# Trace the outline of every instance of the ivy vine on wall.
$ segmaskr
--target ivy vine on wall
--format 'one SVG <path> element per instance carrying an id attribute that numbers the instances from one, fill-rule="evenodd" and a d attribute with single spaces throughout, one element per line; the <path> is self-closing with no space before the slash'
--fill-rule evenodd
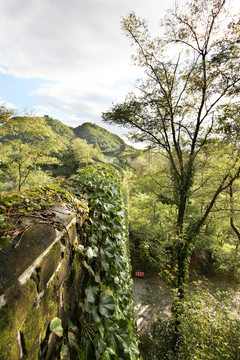
<path id="1" fill-rule="evenodd" d="M 125 205 L 123 201 L 123 193 L 121 176 L 113 167 L 102 164 L 96 164 L 77 171 L 77 175 L 72 176 L 72 183 L 79 194 L 84 195 L 88 203 L 89 209 L 88 217 L 85 223 L 85 231 L 87 235 L 86 244 L 80 245 L 76 248 L 88 275 L 88 281 L 85 290 L 85 297 L 80 304 L 82 311 L 80 344 L 78 344 L 78 354 L 80 359 L 100 359 L 107 360 L 114 359 L 134 360 L 139 358 L 138 343 L 134 320 L 132 290 L 131 267 L 128 245 L 127 214 Z"/>

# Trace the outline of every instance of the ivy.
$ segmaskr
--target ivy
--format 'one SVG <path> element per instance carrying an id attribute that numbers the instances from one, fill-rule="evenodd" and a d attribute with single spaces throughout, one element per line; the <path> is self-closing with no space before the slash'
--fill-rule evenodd
<path id="1" fill-rule="evenodd" d="M 57 205 L 63 202 L 77 214 L 81 214 L 88 211 L 88 208 L 85 202 L 81 199 L 75 197 L 70 191 L 70 184 L 66 181 L 61 181 L 61 182 L 42 187 L 35 187 L 28 189 L 23 192 L 16 192 L 9 194 L 11 195 L 0 196 L 0 249 L 9 246 L 15 238 L 18 240 L 15 246 L 19 245 L 22 237 L 29 228 L 38 222 L 47 223 L 54 227 L 63 228 L 62 224 L 54 220 L 53 212 L 49 212 L 49 208 Z M 29 222 L 26 226 L 20 228 L 19 224 L 24 218 L 28 218 Z"/>
<path id="2" fill-rule="evenodd" d="M 123 202 L 123 193 L 121 176 L 113 167 L 101 164 L 95 164 L 80 170 L 76 175 L 72 176 L 71 181 L 78 194 L 83 194 L 88 201 L 89 215 L 85 223 L 85 231 L 87 235 L 86 243 L 80 245 L 76 248 L 89 279 L 85 291 L 85 297 L 81 305 L 82 309 L 82 318 L 94 332 L 82 341 L 83 345 L 78 358 L 86 360 L 94 359 L 113 360 L 121 359 L 134 360 L 139 358 L 138 343 L 134 320 L 132 300 L 132 285 L 130 260 L 128 245 L 126 208 Z"/>
<path id="3" fill-rule="evenodd" d="M 52 319 L 51 323 L 50 321 L 49 329 L 53 332 L 58 336 L 63 336 L 63 332 L 62 323 L 61 318 L 60 320 L 57 316 L 56 318 Z"/>
<path id="4" fill-rule="evenodd" d="M 91 360 L 95 359 L 112 360 L 134 360 L 139 358 L 138 341 L 135 327 L 132 300 L 132 283 L 127 231 L 127 212 L 123 200 L 122 180 L 119 173 L 110 166 L 96 164 L 80 170 L 76 175 L 72 176 L 70 183 L 65 181 L 47 186 L 32 188 L 23 192 L 0 197 L 0 248 L 7 246 L 17 237 L 17 246 L 25 231 L 39 221 L 47 223 L 55 227 L 62 226 L 55 221 L 50 208 L 63 202 L 78 214 L 87 213 L 84 230 L 87 236 L 85 243 L 76 245 L 75 249 L 81 261 L 86 274 L 87 282 L 83 301 L 79 303 L 81 314 L 76 326 L 69 322 L 67 334 L 65 333 L 60 318 L 53 319 L 50 325 L 50 330 L 63 339 L 60 354 L 60 359 L 69 359 L 73 348 L 79 360 Z M 24 228 L 18 226 L 24 218 L 31 219 Z M 83 195 L 88 204 L 82 200 Z"/>

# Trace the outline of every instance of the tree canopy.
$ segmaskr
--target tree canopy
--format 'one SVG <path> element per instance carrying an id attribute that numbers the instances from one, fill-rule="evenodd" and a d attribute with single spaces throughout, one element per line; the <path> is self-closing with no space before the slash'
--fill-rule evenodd
<path id="1" fill-rule="evenodd" d="M 176 207 L 175 230 L 172 235 L 176 257 L 176 279 L 175 284 L 177 300 L 174 312 L 176 320 L 176 345 L 178 341 L 179 319 L 179 305 L 184 297 L 184 290 L 188 275 L 188 266 L 197 235 L 214 207 L 220 194 L 232 185 L 239 176 L 240 171 L 239 156 L 239 84 L 240 78 L 239 55 L 239 21 L 228 17 L 226 9 L 227 0 L 195 0 L 187 3 L 182 9 L 177 3 L 173 9 L 168 11 L 161 23 L 165 30 L 164 35 L 153 39 L 150 35 L 146 21 L 138 17 L 133 12 L 121 20 L 123 31 L 137 50 L 133 57 L 135 64 L 146 70 L 143 78 L 137 85 L 136 92 L 129 94 L 123 103 L 114 105 L 109 111 L 103 114 L 103 118 L 107 123 L 125 126 L 131 130 L 130 135 L 132 139 L 148 143 L 151 147 L 160 150 L 168 165 L 168 169 L 165 173 L 165 179 L 159 177 L 159 199 L 163 202 L 173 203 Z M 203 192 L 207 184 L 213 184 L 206 197 Z M 168 192 L 163 190 L 168 183 Z"/>
<path id="2" fill-rule="evenodd" d="M 63 148 L 66 142 L 64 138 L 58 135 L 52 131 L 51 127 L 47 125 L 44 118 L 38 118 L 25 116 L 23 117 L 12 117 L 7 119 L 0 128 L 1 142 L 1 176 L 13 181 L 15 184 L 16 189 L 20 190 L 32 172 L 38 169 L 41 164 L 49 164 L 58 163 L 58 159 L 53 155 Z"/>

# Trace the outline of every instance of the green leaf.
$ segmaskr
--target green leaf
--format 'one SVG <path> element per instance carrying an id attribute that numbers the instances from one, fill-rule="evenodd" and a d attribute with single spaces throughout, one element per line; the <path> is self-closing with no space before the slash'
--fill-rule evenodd
<path id="1" fill-rule="evenodd" d="M 122 330 L 122 329 L 118 329 L 111 334 L 111 338 L 115 346 L 116 351 L 119 357 L 123 358 L 124 359 L 130 359 L 130 357 L 128 353 L 129 347 L 128 342 L 129 344 L 129 338 L 128 333 Z"/>
<path id="2" fill-rule="evenodd" d="M 88 247 L 86 252 L 86 256 L 90 259 L 94 257 L 97 257 L 98 255 L 98 248 L 95 246 L 91 247 Z"/>
<path id="3" fill-rule="evenodd" d="M 92 360 L 96 358 L 95 353 L 94 347 L 92 342 L 88 339 L 87 339 L 85 344 L 84 351 L 85 355 L 85 359 L 83 360 Z"/>
<path id="4" fill-rule="evenodd" d="M 102 315 L 108 318 L 112 316 L 115 310 L 115 306 L 114 299 L 113 297 L 108 295 L 104 292 L 103 291 L 100 295 L 99 311 L 101 315 Z"/>
<path id="5" fill-rule="evenodd" d="M 2 237 L 0 240 L 0 247 L 4 248 L 11 244 L 12 239 L 10 235 L 5 236 L 7 237 Z"/>
<path id="6" fill-rule="evenodd" d="M 102 259 L 106 261 L 114 256 L 115 248 L 116 247 L 112 248 L 109 245 L 108 247 L 104 249 L 105 248 L 101 249 L 101 253 Z"/>
<path id="7" fill-rule="evenodd" d="M 101 337 L 100 337 L 98 341 L 97 348 L 97 349 L 100 355 L 101 354 L 102 354 L 106 348 L 107 346 L 106 344 Z"/>
<path id="8" fill-rule="evenodd" d="M 50 325 L 49 327 L 51 331 L 55 333 L 57 336 L 62 337 L 63 335 L 62 320 L 60 318 L 56 317 L 55 318 L 51 320 Z"/>
<path id="9" fill-rule="evenodd" d="M 99 324 L 98 329 L 99 332 L 101 337 L 104 338 L 104 333 L 105 333 L 103 324 Z"/>
<path id="10" fill-rule="evenodd" d="M 87 302 L 92 303 L 90 304 L 94 304 L 96 296 L 96 294 L 97 294 L 99 290 L 99 286 L 97 285 L 95 286 L 88 286 L 85 290 L 86 298 Z"/>
<path id="11" fill-rule="evenodd" d="M 92 309 L 92 313 L 94 322 L 98 323 L 99 322 L 101 321 L 101 316 L 100 318 L 99 312 L 97 307 L 93 307 Z"/>

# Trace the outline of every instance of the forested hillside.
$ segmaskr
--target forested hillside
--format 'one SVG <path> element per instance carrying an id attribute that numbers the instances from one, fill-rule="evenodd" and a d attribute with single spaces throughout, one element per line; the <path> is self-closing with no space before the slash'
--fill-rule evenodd
<path id="1" fill-rule="evenodd" d="M 122 139 L 117 135 L 116 135 L 101 127 L 95 124 L 89 123 L 85 123 L 75 128 L 73 128 L 73 130 L 76 136 L 86 140 L 89 144 L 93 144 L 98 143 L 99 146 L 102 152 L 107 153 L 111 153 L 120 152 L 125 150 L 126 145 L 123 139 Z"/>
<path id="2" fill-rule="evenodd" d="M 124 141 L 118 136 L 97 125 L 89 123 L 83 124 L 75 129 L 63 124 L 59 121 L 48 116 L 41 117 L 27 116 L 16 116 L 14 110 L 9 110 L 2 106 L 2 125 L 0 129 L 0 142 L 1 146 L 0 165 L 0 191 L 10 191 L 16 189 L 20 190 L 24 187 L 48 183 L 58 176 L 69 176 L 76 172 L 77 168 L 88 164 L 94 161 L 113 162 L 122 162 L 121 158 L 130 153 L 134 153 L 135 149 L 126 145 Z"/>

